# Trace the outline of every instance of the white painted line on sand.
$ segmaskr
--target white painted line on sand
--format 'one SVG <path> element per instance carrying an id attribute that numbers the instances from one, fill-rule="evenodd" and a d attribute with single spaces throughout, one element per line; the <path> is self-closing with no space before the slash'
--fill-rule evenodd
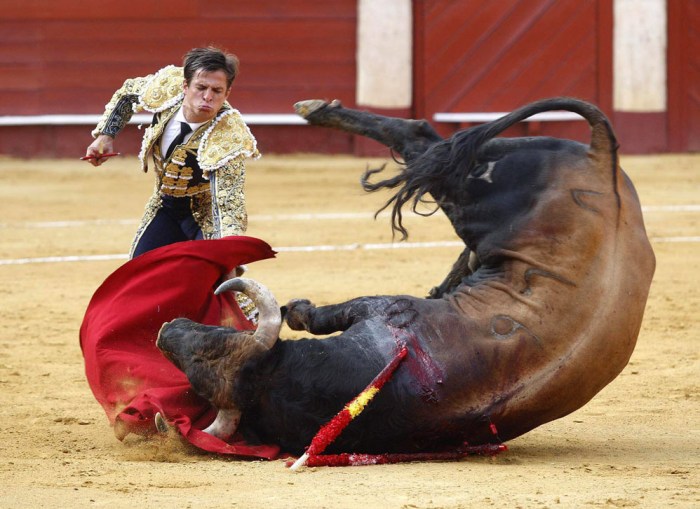
<path id="1" fill-rule="evenodd" d="M 276 252 L 321 252 L 367 250 L 409 249 L 430 248 L 449 248 L 465 246 L 461 241 L 436 241 L 432 242 L 418 242 L 351 244 L 335 245 L 299 246 L 272 247 Z M 125 260 L 129 257 L 125 254 L 105 254 L 107 255 L 61 256 L 8 259 L 0 259 L 0 265 L 19 265 L 39 263 L 55 263 L 97 261 Z M 655 243 L 691 243 L 700 242 L 700 236 L 676 236 L 674 237 L 653 237 L 649 239 Z"/>
<path id="2" fill-rule="evenodd" d="M 252 215 L 248 218 L 250 222 L 307 221 L 374 219 L 374 213 L 360 212 L 330 212 L 326 213 L 271 214 L 264 214 Z M 66 228 L 92 226 L 115 225 L 133 226 L 139 223 L 140 219 L 95 219 L 89 220 L 41 221 L 0 222 L 0 228 Z M 658 205 L 641 207 L 644 213 L 661 212 L 700 212 L 700 204 L 688 204 L 684 205 Z M 403 215 L 407 217 L 413 216 L 424 217 L 428 214 L 417 214 L 411 211 L 407 211 Z M 390 212 L 382 212 L 376 217 L 381 218 L 390 217 Z M 440 216 L 444 215 L 439 211 L 433 215 Z"/>
<path id="3" fill-rule="evenodd" d="M 673 237 L 650 237 L 651 242 L 662 243 L 687 243 L 700 242 L 700 236 L 677 236 Z"/>
<path id="4" fill-rule="evenodd" d="M 107 255 L 85 255 L 81 256 L 77 255 L 65 256 L 56 256 L 46 257 L 28 258 L 6 259 L 0 259 L 0 266 L 5 265 L 19 265 L 39 263 L 60 263 L 71 262 L 94 261 L 107 261 L 125 259 L 129 258 L 127 254 L 109 254 Z"/>

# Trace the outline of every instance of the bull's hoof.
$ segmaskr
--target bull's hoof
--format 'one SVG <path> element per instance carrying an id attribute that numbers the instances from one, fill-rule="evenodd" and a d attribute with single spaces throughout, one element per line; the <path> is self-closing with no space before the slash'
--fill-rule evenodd
<path id="1" fill-rule="evenodd" d="M 292 330 L 309 331 L 309 314 L 315 307 L 309 300 L 301 299 L 296 299 L 287 303 L 284 307 L 286 311 L 284 317 L 288 325 Z"/>
<path id="2" fill-rule="evenodd" d="M 300 101 L 294 104 L 294 108 L 297 114 L 304 118 L 308 118 L 309 117 L 318 111 L 327 107 L 331 107 L 335 108 L 342 107 L 341 101 L 335 100 L 329 103 L 329 102 L 322 100 L 317 99 L 313 100 L 308 100 Z"/>

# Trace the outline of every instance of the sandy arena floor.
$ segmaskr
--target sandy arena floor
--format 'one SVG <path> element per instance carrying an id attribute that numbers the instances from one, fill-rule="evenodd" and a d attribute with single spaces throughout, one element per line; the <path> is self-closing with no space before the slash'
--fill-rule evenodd
<path id="1" fill-rule="evenodd" d="M 123 262 L 152 183 L 152 176 L 140 174 L 134 157 L 123 157 L 97 169 L 75 160 L 64 161 L 0 159 L 0 393 L 2 397 L 0 460 L 0 507 L 163 507 L 328 508 L 597 507 L 700 508 L 700 155 L 655 157 L 622 157 L 622 163 L 638 187 L 657 258 L 657 270 L 636 351 L 624 372 L 583 409 L 508 443 L 509 451 L 494 458 L 471 458 L 457 462 L 400 464 L 387 466 L 307 469 L 294 474 L 280 461 L 240 461 L 204 454 L 181 446 L 177 440 L 146 440 L 132 435 L 123 443 L 116 440 L 106 418 L 86 383 L 77 331 L 92 293 L 105 278 Z M 459 252 L 457 247 L 366 249 L 362 245 L 392 243 L 388 217 L 371 218 L 387 195 L 365 195 L 357 182 L 366 165 L 379 161 L 340 157 L 266 157 L 249 165 L 247 190 L 250 218 L 248 234 L 264 239 L 281 252 L 276 259 L 251 264 L 248 275 L 271 287 L 280 302 L 303 296 L 323 305 L 365 294 L 400 293 L 423 295 L 444 276 Z M 444 216 L 409 219 L 410 242 L 456 241 Z M 343 249 L 305 252 L 286 248 L 324 245 Z M 282 337 L 294 337 L 285 327 Z"/>

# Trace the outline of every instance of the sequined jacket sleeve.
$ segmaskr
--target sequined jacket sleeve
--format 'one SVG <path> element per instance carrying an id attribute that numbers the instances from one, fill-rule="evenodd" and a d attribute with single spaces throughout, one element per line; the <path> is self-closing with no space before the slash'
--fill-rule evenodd
<path id="1" fill-rule="evenodd" d="M 135 111 L 140 111 L 139 105 L 139 97 L 143 89 L 151 80 L 153 75 L 145 77 L 127 79 L 122 86 L 113 95 L 110 101 L 105 107 L 105 111 L 102 116 L 96 127 L 92 132 L 93 137 L 104 134 L 114 137 L 123 129 L 131 118 Z"/>
<path id="2" fill-rule="evenodd" d="M 154 113 L 160 112 L 170 108 L 182 100 L 182 88 L 184 77 L 182 68 L 171 65 L 163 68 L 153 74 L 143 77 L 127 79 L 122 86 L 113 95 L 110 101 L 105 107 L 105 111 L 96 127 L 92 132 L 93 138 L 101 134 L 107 134 L 114 137 L 128 122 L 134 113 L 145 110 Z"/>
<path id="3" fill-rule="evenodd" d="M 242 157 L 230 161 L 225 165 L 210 174 L 212 190 L 212 211 L 215 235 L 219 237 L 244 234 L 247 229 L 247 215 L 244 190 L 246 173 L 245 161 Z"/>

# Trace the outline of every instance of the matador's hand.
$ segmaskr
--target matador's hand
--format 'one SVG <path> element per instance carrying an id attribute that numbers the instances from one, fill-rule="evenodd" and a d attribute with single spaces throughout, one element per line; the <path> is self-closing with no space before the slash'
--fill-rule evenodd
<path id="1" fill-rule="evenodd" d="M 102 154 L 113 154 L 113 142 L 114 140 L 111 136 L 102 134 L 100 135 L 87 147 L 86 154 L 87 161 L 94 166 L 98 166 L 109 159 Z"/>

